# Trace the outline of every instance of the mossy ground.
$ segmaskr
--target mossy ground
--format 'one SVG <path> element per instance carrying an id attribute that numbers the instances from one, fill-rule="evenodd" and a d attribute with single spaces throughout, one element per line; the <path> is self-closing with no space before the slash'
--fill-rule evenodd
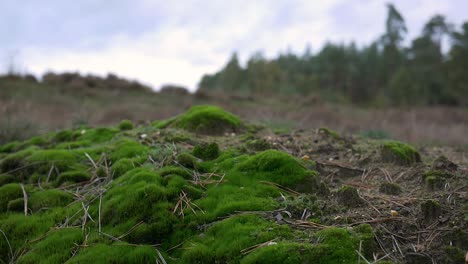
<path id="1" fill-rule="evenodd" d="M 21 142 L 13 142 L 0 147 L 0 263 L 146 263 L 150 262 L 169 263 L 365 263 L 375 258 L 400 264 L 411 257 L 411 246 L 418 242 L 413 237 L 428 240 L 435 224 L 439 231 L 456 227 L 460 232 L 455 235 L 440 231 L 440 239 L 425 245 L 424 254 L 441 262 L 460 258 L 460 252 L 467 251 L 466 216 L 466 173 L 462 164 L 455 166 L 444 158 L 444 165 L 433 165 L 431 171 L 415 162 L 426 160 L 412 148 L 400 143 L 362 140 L 354 142 L 333 133 L 306 131 L 278 135 L 267 129 L 251 129 L 245 134 L 241 134 L 247 126 L 235 116 L 213 106 L 198 106 L 174 118 L 148 126 L 135 127 L 124 120 L 117 128 L 93 128 L 85 127 L 53 133 Z M 386 151 L 382 144 L 391 150 L 392 159 L 378 164 L 379 169 L 367 167 L 378 152 Z M 443 179 L 443 188 L 434 183 L 429 189 L 426 182 L 432 177 Z M 392 251 L 395 238 L 402 252 Z M 397 212 L 397 216 L 391 215 L 390 210 Z"/>

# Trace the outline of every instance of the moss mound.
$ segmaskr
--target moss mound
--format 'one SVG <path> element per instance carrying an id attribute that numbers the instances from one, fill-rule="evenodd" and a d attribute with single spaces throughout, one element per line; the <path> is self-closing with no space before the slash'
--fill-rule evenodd
<path id="1" fill-rule="evenodd" d="M 381 145 L 381 157 L 383 162 L 394 163 L 400 165 L 410 165 L 417 162 L 421 162 L 421 157 L 419 153 L 411 146 L 407 144 L 396 141 L 387 141 Z"/>
<path id="2" fill-rule="evenodd" d="M 194 156 L 203 160 L 207 160 L 207 161 L 215 159 L 220 156 L 220 150 L 218 144 L 217 144 L 213 142 L 208 144 L 209 143 L 200 144 L 196 145 L 193 150 L 193 154 Z"/>
<path id="3" fill-rule="evenodd" d="M 129 130 L 133 129 L 133 123 L 129 120 L 122 120 L 119 124 L 119 126 L 118 126 L 120 130 Z"/>
<path id="4" fill-rule="evenodd" d="M 362 198 L 359 195 L 356 188 L 349 186 L 342 186 L 337 192 L 337 199 L 340 204 L 342 204 L 347 207 L 357 207 L 363 204 L 364 202 Z"/>
<path id="5" fill-rule="evenodd" d="M 197 133 L 204 134 L 221 135 L 227 132 L 236 132 L 241 129 L 242 125 L 240 118 L 218 107 L 209 105 L 198 105 L 191 108 L 186 112 L 172 119 L 157 125 L 162 128 L 171 127 L 185 129 Z"/>

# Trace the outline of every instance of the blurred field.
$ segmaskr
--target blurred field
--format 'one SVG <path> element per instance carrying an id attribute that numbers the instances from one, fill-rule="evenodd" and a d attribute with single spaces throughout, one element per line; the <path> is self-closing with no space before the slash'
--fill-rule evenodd
<path id="1" fill-rule="evenodd" d="M 0 79 L 0 143 L 25 138 L 48 131 L 85 125 L 93 126 L 115 124 L 124 119 L 129 119 L 137 123 L 145 123 L 169 117 L 182 112 L 194 104 L 213 104 L 221 106 L 247 120 L 268 125 L 279 132 L 294 129 L 303 129 L 328 127 L 345 134 L 360 134 L 367 137 L 378 138 L 392 138 L 419 144 L 468 146 L 468 109 L 450 107 L 360 108 L 349 105 L 341 105 L 326 103 L 319 96 L 260 98 L 222 95 L 190 94 L 178 88 L 170 87 L 160 92 L 153 92 L 147 87 L 111 76 L 104 80 L 100 79 L 73 78 L 67 82 L 60 80 L 38 82 L 32 79 L 4 77 Z"/>

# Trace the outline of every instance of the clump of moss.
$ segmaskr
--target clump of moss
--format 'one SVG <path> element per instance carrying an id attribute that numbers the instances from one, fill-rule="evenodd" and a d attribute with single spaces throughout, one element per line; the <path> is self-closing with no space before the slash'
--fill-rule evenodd
<path id="1" fill-rule="evenodd" d="M 246 161 L 239 164 L 238 169 L 243 172 L 256 177 L 261 180 L 267 180 L 286 186 L 293 186 L 309 177 L 313 177 L 314 173 L 303 167 L 299 161 L 286 153 L 275 150 L 268 150 L 257 154 L 247 159 Z"/>
<path id="2" fill-rule="evenodd" d="M 53 136 L 53 141 L 57 143 L 65 142 L 74 140 L 74 135 L 73 131 L 67 130 L 63 130 L 59 132 L 58 132 L 54 135 Z"/>
<path id="3" fill-rule="evenodd" d="M 15 141 L 11 142 L 10 142 L 4 145 L 0 146 L 0 153 L 9 153 L 13 152 L 19 147 L 20 143 L 21 142 Z"/>
<path id="4" fill-rule="evenodd" d="M 218 158 L 220 154 L 220 150 L 218 144 L 214 142 L 208 144 L 207 143 L 201 144 L 196 145 L 193 150 L 193 155 L 196 157 L 206 161 L 212 160 Z"/>
<path id="5" fill-rule="evenodd" d="M 12 200 L 22 197 L 23 197 L 23 194 L 22 189 L 19 184 L 15 183 L 10 183 L 0 187 L 0 213 L 7 211 L 8 203 Z"/>
<path id="6" fill-rule="evenodd" d="M 119 124 L 119 126 L 118 126 L 120 130 L 129 130 L 133 129 L 133 123 L 129 120 L 122 120 Z"/>
<path id="7" fill-rule="evenodd" d="M 381 157 L 383 162 L 394 163 L 400 165 L 410 165 L 417 162 L 421 162 L 421 157 L 419 153 L 411 146 L 407 144 L 396 141 L 387 141 L 381 145 Z"/>
<path id="8" fill-rule="evenodd" d="M 135 166 L 131 159 L 127 158 L 124 158 L 120 159 L 111 166 L 111 175 L 115 178 L 117 178 L 123 175 L 127 172 L 135 168 Z"/>
<path id="9" fill-rule="evenodd" d="M 32 245 L 29 251 L 18 259 L 18 263 L 30 264 L 41 263 L 64 263 L 71 258 L 73 252 L 76 248 L 77 245 L 81 245 L 84 238 L 82 230 L 77 228 L 67 228 L 65 229 L 60 229 L 52 232 L 42 240 Z"/>
<path id="10" fill-rule="evenodd" d="M 421 219 L 423 223 L 429 224 L 437 220 L 438 220 L 438 218 L 442 213 L 442 208 L 440 204 L 437 201 L 433 200 L 429 200 L 424 202 L 421 204 Z"/>
<path id="11" fill-rule="evenodd" d="M 0 174 L 0 187 L 9 183 L 13 183 L 18 181 L 17 180 L 14 176 L 7 174 Z"/>
<path id="12" fill-rule="evenodd" d="M 72 183 L 76 183 L 88 181 L 91 177 L 90 176 L 87 172 L 81 170 L 77 170 L 75 171 L 70 171 L 64 172 L 59 175 L 57 179 L 57 184 L 60 185 L 66 182 Z"/>
<path id="13" fill-rule="evenodd" d="M 22 196 L 21 198 L 17 198 L 9 201 L 7 207 L 7 211 L 10 212 L 23 212 L 24 210 L 24 199 Z"/>
<path id="14" fill-rule="evenodd" d="M 292 234 L 291 230 L 287 226 L 283 226 L 264 220 L 262 217 L 254 215 L 246 215 L 242 216 L 237 216 L 226 219 L 217 223 L 212 226 L 205 232 L 203 237 L 195 237 L 186 243 L 188 247 L 182 253 L 180 263 L 238 263 L 242 257 L 241 250 L 245 249 L 250 247 L 279 237 L 290 238 Z"/>
<path id="15" fill-rule="evenodd" d="M 157 259 L 159 259 L 157 252 L 152 246 L 137 246 L 125 243 L 115 243 L 110 245 L 104 244 L 97 244 L 87 247 L 79 252 L 77 255 L 67 261 L 67 263 L 73 264 L 74 263 L 127 263 L 131 264 L 146 263 L 153 263 Z"/>
<path id="16" fill-rule="evenodd" d="M 110 159 L 114 162 L 119 160 L 123 158 L 132 158 L 140 156 L 145 156 L 149 153 L 149 149 L 148 147 L 143 145 L 138 142 L 131 140 L 123 139 L 118 142 L 113 146 L 114 150 L 110 155 Z"/>
<path id="17" fill-rule="evenodd" d="M 234 132 L 239 131 L 242 126 L 241 120 L 236 116 L 216 106 L 204 105 L 198 105 L 191 108 L 186 112 L 166 122 L 157 125 L 162 128 L 169 127 L 182 128 L 196 133 L 218 135 L 228 132 Z"/>
<path id="18" fill-rule="evenodd" d="M 80 135 L 77 139 L 82 140 L 86 140 L 95 143 L 101 143 L 109 141 L 119 132 L 119 130 L 115 128 L 97 128 L 93 129 L 83 130 L 84 133 Z"/>
<path id="19" fill-rule="evenodd" d="M 356 188 L 349 186 L 342 186 L 337 192 L 337 199 L 340 204 L 342 204 L 347 207 L 357 207 L 363 204 L 364 202 L 362 198 L 359 195 Z"/>
<path id="20" fill-rule="evenodd" d="M 432 164 L 432 168 L 433 170 L 442 171 L 446 171 L 453 172 L 457 170 L 458 169 L 458 165 L 449 160 L 447 157 L 443 156 L 440 156 L 434 160 Z"/>
<path id="21" fill-rule="evenodd" d="M 246 142 L 246 146 L 250 149 L 254 150 L 255 151 L 263 151 L 271 148 L 271 146 L 269 142 L 264 139 L 254 139 Z"/>
<path id="22" fill-rule="evenodd" d="M 432 191 L 444 188 L 446 180 L 447 179 L 452 177 L 453 176 L 449 173 L 442 171 L 428 171 L 423 174 L 422 179 L 426 187 L 429 191 Z"/>
<path id="23" fill-rule="evenodd" d="M 380 185 L 379 190 L 382 193 L 390 195 L 397 195 L 401 193 L 401 188 L 398 184 L 394 183 L 386 182 Z"/>
<path id="24" fill-rule="evenodd" d="M 33 192 L 29 198 L 29 202 L 28 204 L 32 211 L 36 212 L 42 209 L 48 209 L 54 207 L 58 207 L 67 205 L 73 201 L 73 196 L 66 192 L 56 189 L 47 190 L 34 192 Z"/>
<path id="25" fill-rule="evenodd" d="M 190 154 L 186 152 L 184 152 L 177 155 L 176 160 L 177 164 L 182 166 L 186 168 L 193 169 L 195 168 L 197 163 L 197 159 L 193 156 Z"/>
<path id="26" fill-rule="evenodd" d="M 57 150 L 51 149 L 49 150 L 39 150 L 35 151 L 29 156 L 27 160 L 29 164 L 34 164 L 34 168 L 36 172 L 43 173 L 47 173 L 50 169 L 52 165 L 60 171 L 65 171 L 73 169 L 77 164 L 78 160 L 74 153 L 70 151 L 66 150 Z"/>
<path id="27" fill-rule="evenodd" d="M 328 128 L 319 128 L 318 131 L 318 133 L 328 138 L 333 138 L 331 139 L 339 140 L 343 138 L 335 131 Z"/>

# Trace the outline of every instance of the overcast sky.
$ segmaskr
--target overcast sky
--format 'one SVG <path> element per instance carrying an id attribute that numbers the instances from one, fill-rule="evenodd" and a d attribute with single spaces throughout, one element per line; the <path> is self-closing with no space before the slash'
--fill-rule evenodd
<path id="1" fill-rule="evenodd" d="M 160 1 L 156 0 L 40 0 L 0 0 L 0 70 L 4 72 L 12 60 L 19 69 L 40 75 L 49 69 L 57 72 L 75 71 L 105 75 L 110 72 L 151 85 L 156 89 L 166 83 L 183 85 L 194 91 L 203 73 L 211 73 L 220 69 L 233 51 L 237 51 L 243 62 L 256 51 L 262 50 L 267 57 L 274 57 L 280 52 L 288 49 L 301 54 L 309 43 L 314 52 L 318 51 L 326 41 L 347 42 L 354 40 L 360 45 L 369 43 L 383 33 L 386 14 L 385 0 L 272 0 L 268 1 L 240 0 L 233 1 L 187 0 Z M 468 19 L 468 0 L 398 0 L 393 2 L 406 19 L 410 38 L 419 34 L 424 23 L 434 14 L 441 13 L 458 26 Z"/>

